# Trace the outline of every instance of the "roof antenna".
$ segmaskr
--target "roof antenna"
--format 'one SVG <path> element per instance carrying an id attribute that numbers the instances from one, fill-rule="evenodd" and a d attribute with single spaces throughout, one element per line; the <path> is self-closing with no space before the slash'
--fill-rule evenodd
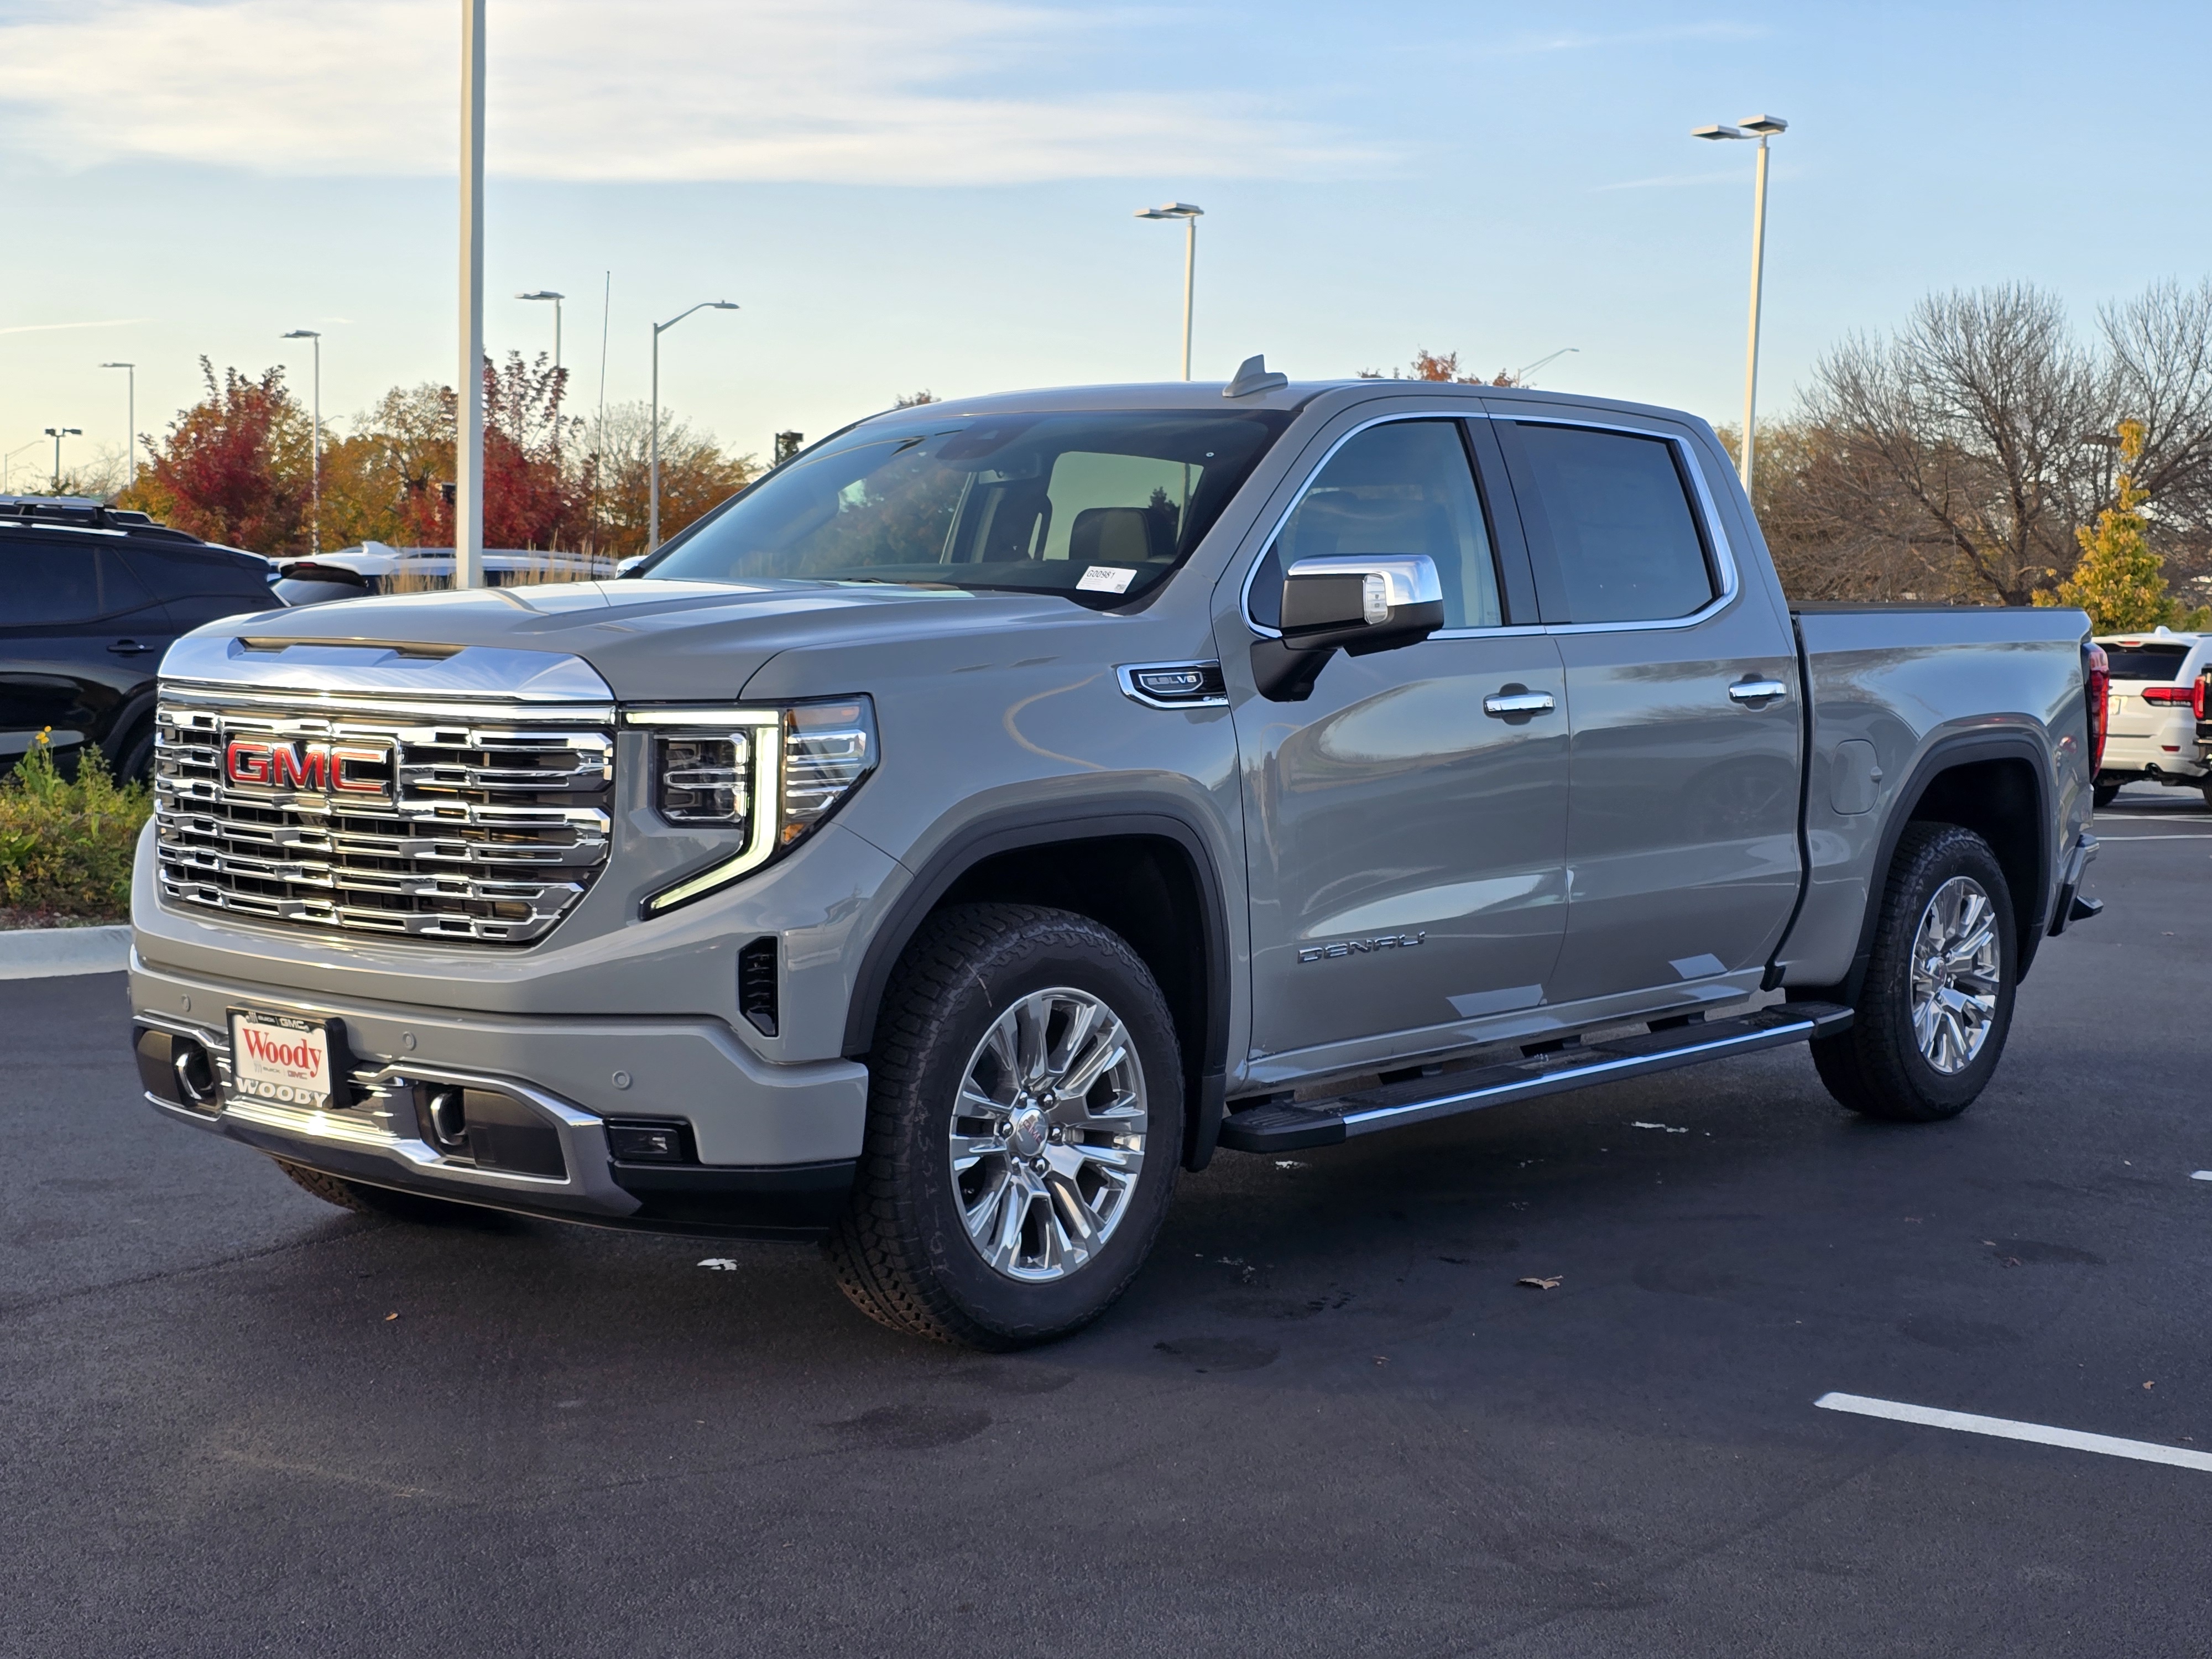
<path id="1" fill-rule="evenodd" d="M 1223 395 L 1226 398 L 1239 398 L 1286 386 L 1289 383 L 1286 374 L 1267 370 L 1263 354 L 1250 356 L 1241 364 L 1234 378 L 1224 387 Z"/>

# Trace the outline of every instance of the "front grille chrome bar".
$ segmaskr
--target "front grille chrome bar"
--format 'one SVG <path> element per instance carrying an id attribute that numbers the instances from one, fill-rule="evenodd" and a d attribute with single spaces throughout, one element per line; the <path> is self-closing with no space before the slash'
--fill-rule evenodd
<path id="1" fill-rule="evenodd" d="M 586 892 L 608 857 L 614 763 L 611 710 L 604 707 L 457 703 L 447 709 L 301 692 L 291 704 L 265 689 L 236 692 L 165 682 L 156 716 L 155 807 L 161 896 L 172 908 L 214 909 L 255 921 L 411 939 L 514 945 L 541 939 Z"/>

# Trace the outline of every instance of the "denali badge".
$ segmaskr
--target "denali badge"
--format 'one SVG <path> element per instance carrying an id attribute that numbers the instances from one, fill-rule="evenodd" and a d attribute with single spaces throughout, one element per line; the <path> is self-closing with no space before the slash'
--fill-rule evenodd
<path id="1" fill-rule="evenodd" d="M 1302 963 L 1393 949 L 1409 948 L 1420 945 L 1425 939 L 1425 931 L 1414 933 L 1384 935 L 1298 947 L 1297 960 Z"/>
<path id="2" fill-rule="evenodd" d="M 389 798 L 392 750 L 383 745 L 334 744 L 320 741 L 276 741 L 234 737 L 224 749 L 224 778 L 232 787 L 296 793 L 308 793 Z M 362 775 L 363 769 L 384 768 L 384 776 Z"/>

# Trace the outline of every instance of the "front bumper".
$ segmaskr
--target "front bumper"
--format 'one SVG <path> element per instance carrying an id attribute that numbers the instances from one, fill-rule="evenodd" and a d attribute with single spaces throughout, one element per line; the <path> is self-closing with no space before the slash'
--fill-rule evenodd
<path id="1" fill-rule="evenodd" d="M 149 1103 L 163 1115 L 295 1164 L 378 1185 L 554 1218 L 659 1230 L 774 1237 L 818 1235 L 842 1208 L 860 1150 L 867 1091 L 866 1067 L 844 1060 L 779 1067 L 762 1061 L 713 1021 L 464 1016 L 388 1005 L 303 999 L 273 988 L 225 982 L 151 968 L 134 955 L 131 985 L 139 1064 Z M 325 1109 L 241 1097 L 231 1091 L 228 1010 L 240 1006 L 340 1022 L 352 1102 Z M 426 1103 L 439 1089 L 465 1091 L 519 1131 L 526 1156 L 488 1160 L 441 1148 Z M 628 1120 L 676 1127 L 681 1161 L 629 1162 L 617 1156 L 608 1129 Z M 216 1086 L 195 1103 L 173 1063 L 181 1043 L 205 1051 Z"/>

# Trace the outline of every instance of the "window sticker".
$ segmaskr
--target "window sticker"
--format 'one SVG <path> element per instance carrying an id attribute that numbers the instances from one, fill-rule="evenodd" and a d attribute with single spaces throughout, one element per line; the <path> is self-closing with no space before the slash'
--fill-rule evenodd
<path id="1" fill-rule="evenodd" d="M 1136 573 L 1132 568 L 1100 565 L 1091 565 L 1075 584 L 1078 590 L 1120 594 L 1127 592 Z"/>

